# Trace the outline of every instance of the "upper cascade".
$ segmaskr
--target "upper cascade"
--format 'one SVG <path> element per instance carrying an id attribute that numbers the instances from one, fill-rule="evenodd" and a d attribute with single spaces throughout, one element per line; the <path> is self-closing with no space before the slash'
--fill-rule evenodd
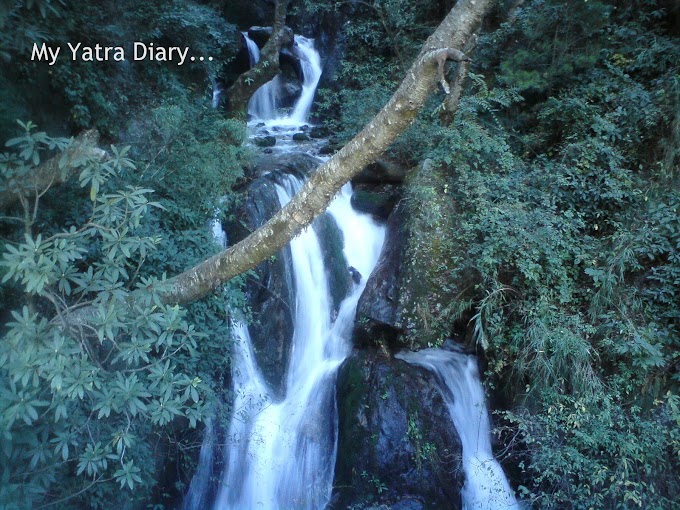
<path id="1" fill-rule="evenodd" d="M 282 112 L 280 103 L 281 91 L 283 83 L 279 75 L 259 88 L 250 100 L 248 106 L 248 114 L 255 122 L 264 122 L 270 126 L 298 127 L 304 125 L 307 121 L 322 72 L 320 55 L 314 47 L 314 40 L 300 35 L 294 35 L 294 52 L 300 63 L 302 74 L 302 92 L 290 112 Z M 242 32 L 249 54 L 251 68 L 259 62 L 260 54 L 257 44 L 248 36 L 247 32 Z"/>

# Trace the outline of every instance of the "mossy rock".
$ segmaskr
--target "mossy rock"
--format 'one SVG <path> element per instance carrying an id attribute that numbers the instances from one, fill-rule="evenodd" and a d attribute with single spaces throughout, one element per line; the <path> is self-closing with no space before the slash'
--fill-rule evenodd
<path id="1" fill-rule="evenodd" d="M 450 335 L 454 319 L 451 304 L 459 300 L 460 290 L 456 283 L 451 281 L 451 273 L 460 259 L 461 248 L 456 241 L 455 234 L 458 228 L 457 213 L 453 199 L 448 195 L 447 178 L 443 171 L 426 161 L 409 176 L 405 195 L 407 236 L 399 286 L 399 315 L 408 345 L 412 348 L 440 345 L 446 337 Z"/>
<path id="2" fill-rule="evenodd" d="M 391 506 L 407 499 L 420 502 L 420 508 L 434 510 L 460 508 L 460 492 L 463 482 L 460 441 L 437 386 L 434 376 L 425 370 L 398 360 L 389 358 L 383 353 L 373 349 L 361 349 L 353 352 L 339 371 L 337 389 L 339 421 L 337 458 L 335 471 L 333 509 L 366 508 L 372 505 L 386 505 Z"/>
<path id="3" fill-rule="evenodd" d="M 374 215 L 379 218 L 386 220 L 394 208 L 399 198 L 398 193 L 394 190 L 389 190 L 376 192 L 363 190 L 356 190 L 353 194 L 351 200 L 351 204 L 353 208 L 359 211 Z"/>
<path id="4" fill-rule="evenodd" d="M 328 213 L 324 213 L 315 220 L 313 227 L 319 239 L 322 251 L 325 269 L 327 274 L 334 313 L 338 311 L 341 303 L 347 295 L 351 288 L 351 277 L 343 251 L 344 245 L 343 235 L 332 216 Z"/>
<path id="5" fill-rule="evenodd" d="M 254 138 L 254 142 L 257 146 L 262 147 L 271 147 L 275 145 L 276 145 L 276 138 L 273 136 L 261 136 Z"/>

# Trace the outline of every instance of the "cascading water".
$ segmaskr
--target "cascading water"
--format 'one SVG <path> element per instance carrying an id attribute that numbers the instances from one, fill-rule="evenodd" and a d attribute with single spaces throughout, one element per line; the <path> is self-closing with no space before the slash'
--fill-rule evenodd
<path id="1" fill-rule="evenodd" d="M 311 108 L 318 83 L 322 72 L 320 56 L 314 48 L 314 40 L 298 35 L 294 35 L 294 50 L 300 62 L 302 73 L 302 91 L 291 112 L 287 115 L 281 115 L 279 108 L 280 90 L 282 83 L 279 75 L 259 88 L 250 100 L 248 106 L 248 114 L 257 121 L 264 121 L 270 125 L 298 127 L 306 122 Z M 249 54 L 250 66 L 252 67 L 259 62 L 260 54 L 257 44 L 248 36 L 247 32 L 242 32 Z"/>
<path id="2" fill-rule="evenodd" d="M 216 490 L 211 483 L 216 435 L 212 425 L 207 426 L 198 468 L 184 501 L 184 510 L 247 510 L 259 508 L 266 510 L 323 510 L 330 500 L 336 456 L 338 428 L 335 383 L 338 368 L 351 350 L 350 340 L 358 300 L 379 257 L 384 240 L 385 228 L 375 223 L 371 216 L 356 212 L 350 204 L 352 189 L 347 183 L 327 208 L 343 235 L 345 262 L 359 273 L 360 279 L 339 306 L 337 317 L 333 320 L 329 284 L 320 243 L 313 228 L 309 227 L 290 242 L 295 302 L 294 328 L 283 398 L 270 389 L 258 366 L 248 328 L 240 321 L 232 321 L 234 344 L 232 373 L 235 396 L 232 405 L 233 415 L 227 432 L 223 474 Z M 500 465 L 492 455 L 488 417 L 474 357 L 438 349 L 428 349 L 416 353 L 400 353 L 396 357 L 431 370 L 440 382 L 440 389 L 463 446 L 463 463 L 466 479 L 462 494 L 464 510 L 520 510 Z M 249 114 L 277 134 L 277 148 L 282 139 L 300 128 L 307 120 L 321 73 L 320 59 L 310 39 L 295 35 L 296 51 L 301 63 L 303 77 L 302 92 L 289 115 L 281 115 L 277 106 L 280 83 L 279 76 L 259 89 L 248 104 Z M 302 185 L 298 178 L 285 174 L 275 189 L 282 208 Z M 259 60 L 259 48 L 244 32 L 252 68 Z M 211 223 L 214 240 L 224 247 L 227 242 L 218 219 Z M 284 145 L 282 151 L 300 150 L 297 144 Z"/>
<path id="3" fill-rule="evenodd" d="M 199 455 L 198 469 L 193 477 L 183 503 L 183 509 L 199 509 L 208 504 L 207 498 L 210 491 L 210 484 L 213 473 L 213 467 L 216 437 L 212 420 L 210 419 L 206 421 L 203 441 Z"/>
<path id="4" fill-rule="evenodd" d="M 465 474 L 465 482 L 462 492 L 463 510 L 520 510 L 519 506 L 500 465 L 493 456 L 490 440 L 490 422 L 485 403 L 484 392 L 480 381 L 475 357 L 458 352 L 430 348 L 415 352 L 401 352 L 395 356 L 411 364 L 422 366 L 436 375 L 439 383 L 439 388 L 462 444 L 463 457 L 462 461 Z"/>
<path id="5" fill-rule="evenodd" d="M 310 112 L 317 86 L 321 76 L 321 63 L 319 54 L 314 48 L 313 40 L 301 36 L 295 35 L 295 49 L 301 64 L 303 77 L 302 92 L 291 113 L 288 119 L 294 123 L 304 124 L 306 121 Z"/>
<path id="6" fill-rule="evenodd" d="M 384 241 L 384 227 L 377 225 L 369 216 L 355 212 L 350 205 L 351 187 L 347 185 L 329 208 L 343 234 L 347 263 L 361 271 L 364 276 L 341 304 L 337 317 L 333 322 L 328 282 L 319 241 L 313 228 L 308 228 L 290 242 L 296 293 L 295 323 L 284 399 L 275 401 L 256 365 L 247 328 L 238 323 L 233 330 L 238 341 L 234 363 L 234 381 L 237 393 L 234 407 L 237 411 L 230 425 L 226 469 L 215 504 L 215 510 L 243 510 L 253 508 L 322 510 L 330 500 L 336 451 L 337 424 L 335 406 L 335 380 L 337 369 L 350 351 L 349 336 L 351 332 L 357 303 L 367 278 L 377 261 Z M 301 184 L 297 178 L 287 175 L 277 191 L 281 207 L 287 203 Z"/>
<path id="7" fill-rule="evenodd" d="M 260 53 L 259 48 L 255 42 L 249 37 L 247 32 L 242 32 L 249 56 L 249 63 L 251 68 L 255 66 L 259 61 L 260 57 Z"/>
<path id="8" fill-rule="evenodd" d="M 280 79 L 278 75 L 276 77 L 259 88 L 253 95 L 249 101 L 248 106 L 248 113 L 253 117 L 261 120 L 275 118 L 278 106 L 278 93 L 280 86 Z M 254 67 L 260 61 L 260 52 L 256 43 L 249 37 L 247 32 L 242 32 L 249 56 L 250 68 Z"/>

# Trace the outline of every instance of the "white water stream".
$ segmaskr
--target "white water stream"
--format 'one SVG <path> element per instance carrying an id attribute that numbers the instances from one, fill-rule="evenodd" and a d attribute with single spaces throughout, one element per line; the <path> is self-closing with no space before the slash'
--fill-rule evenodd
<path id="1" fill-rule="evenodd" d="M 285 114 L 280 111 L 279 101 L 281 84 L 281 79 L 279 75 L 259 88 L 250 100 L 248 106 L 248 114 L 253 118 L 253 122 L 263 122 L 269 126 L 292 127 L 300 127 L 306 123 L 313 101 L 322 70 L 319 53 L 314 49 L 314 40 L 298 35 L 294 35 L 294 51 L 299 60 L 302 71 L 302 91 L 290 113 Z M 249 38 L 247 32 L 242 32 L 249 54 L 251 68 L 260 61 L 260 53 L 257 44 Z"/>
<path id="2" fill-rule="evenodd" d="M 232 418 L 227 432 L 223 474 L 215 492 L 211 492 L 216 434 L 211 423 L 207 427 L 198 467 L 184 501 L 184 510 L 323 510 L 330 500 L 337 449 L 337 408 L 335 400 L 335 381 L 338 368 L 351 350 L 350 340 L 358 300 L 379 257 L 385 237 L 385 228 L 374 221 L 371 216 L 354 211 L 350 203 L 353 188 L 347 183 L 327 208 L 342 233 L 345 262 L 357 270 L 361 277 L 340 305 L 337 317 L 333 320 L 329 284 L 320 243 L 313 228 L 307 228 L 290 242 L 295 301 L 293 337 L 283 399 L 277 399 L 267 384 L 257 364 L 248 328 L 240 321 L 231 322 L 235 341 L 232 365 L 234 395 Z M 462 494 L 464 510 L 519 510 L 518 505 L 500 466 L 491 452 L 489 421 L 475 360 L 470 356 L 437 349 L 427 349 L 416 353 L 401 353 L 396 356 L 432 371 L 441 382 L 440 389 L 463 446 L 463 463 L 466 479 Z M 278 136 L 288 135 L 306 123 L 321 73 L 320 59 L 312 40 L 295 35 L 296 49 L 303 72 L 302 93 L 288 115 L 278 111 L 279 77 L 262 86 L 251 99 L 248 109 L 255 122 L 264 122 L 267 127 L 275 127 Z M 303 183 L 296 177 L 286 174 L 276 188 L 279 204 L 284 207 Z M 257 45 L 243 32 L 252 67 L 260 60 Z M 215 241 L 224 247 L 227 242 L 218 219 L 210 225 Z M 295 150 L 297 145 L 285 145 L 284 151 Z"/>
<path id="3" fill-rule="evenodd" d="M 308 228 L 291 241 L 291 248 L 296 296 L 294 332 L 284 400 L 275 400 L 256 365 L 247 328 L 237 323 L 233 328 L 238 341 L 234 360 L 234 381 L 237 396 L 233 406 L 237 411 L 229 427 L 226 469 L 214 506 L 215 510 L 241 510 L 261 508 L 272 510 L 321 510 L 330 500 L 335 462 L 337 427 L 335 396 L 336 371 L 351 349 L 350 338 L 356 306 L 368 276 L 378 260 L 384 238 L 384 227 L 377 224 L 367 215 L 355 212 L 350 205 L 351 189 L 348 184 L 334 201 L 329 210 L 337 220 L 344 237 L 345 255 L 348 264 L 360 270 L 364 276 L 341 304 L 337 319 L 331 320 L 332 306 L 320 243 L 313 228 Z M 296 177 L 286 175 L 286 180 L 276 188 L 281 206 L 285 205 L 302 184 Z"/>
<path id="4" fill-rule="evenodd" d="M 461 440 L 463 457 L 462 461 L 465 474 L 465 482 L 462 492 L 463 510 L 520 510 L 519 505 L 500 465 L 493 455 L 490 440 L 490 421 L 486 407 L 484 393 L 479 377 L 476 360 L 473 356 L 441 349 L 430 348 L 415 352 L 402 351 L 395 356 L 407 362 L 424 367 L 436 375 L 439 382 L 439 390 L 443 397 L 454 425 Z"/>

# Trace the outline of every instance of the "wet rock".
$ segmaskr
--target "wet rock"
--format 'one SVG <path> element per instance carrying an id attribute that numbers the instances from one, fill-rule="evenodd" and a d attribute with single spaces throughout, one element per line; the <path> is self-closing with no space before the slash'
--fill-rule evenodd
<path id="1" fill-rule="evenodd" d="M 255 162 L 254 166 L 248 169 L 248 173 L 257 177 L 270 173 L 274 174 L 279 173 L 290 173 L 305 177 L 321 165 L 319 159 L 307 153 L 288 153 L 280 155 L 275 158 L 267 157 L 261 157 Z"/>
<path id="2" fill-rule="evenodd" d="M 348 269 L 350 275 L 352 279 L 355 284 L 359 284 L 361 282 L 362 276 L 360 272 L 355 268 L 351 265 Z"/>
<path id="3" fill-rule="evenodd" d="M 249 280 L 246 290 L 246 296 L 254 319 L 248 324 L 258 364 L 267 382 L 277 396 L 282 398 L 290 352 L 290 343 L 293 332 L 295 302 L 292 277 L 289 270 L 291 254 L 288 246 L 272 258 L 268 258 L 257 266 L 254 271 L 256 276 Z M 233 220 L 224 224 L 231 244 L 237 243 L 266 222 L 279 208 L 274 179 L 269 175 L 255 180 L 248 188 Z"/>
<path id="4" fill-rule="evenodd" d="M 281 74 L 281 86 L 279 89 L 278 103 L 280 108 L 290 108 L 294 106 L 302 91 L 302 86 L 299 80 L 286 78 Z"/>
<path id="5" fill-rule="evenodd" d="M 351 198 L 351 204 L 353 208 L 359 211 L 374 215 L 386 221 L 399 199 L 399 192 L 393 187 L 390 188 L 383 191 L 369 191 L 360 189 L 355 190 Z"/>
<path id="6" fill-rule="evenodd" d="M 324 261 L 332 303 L 334 314 L 338 311 L 342 301 L 348 294 L 351 288 L 351 277 L 347 270 L 347 265 L 343 250 L 343 236 L 333 217 L 328 213 L 324 213 L 314 221 L 313 227 L 319 239 Z"/>
<path id="7" fill-rule="evenodd" d="M 337 393 L 339 418 L 338 445 L 334 485 L 335 489 L 334 509 L 361 508 L 384 505 L 388 508 L 409 509 L 460 509 L 460 492 L 463 482 L 460 441 L 432 375 L 420 368 L 395 359 L 388 359 L 376 350 L 354 350 L 338 373 Z"/>
<path id="8" fill-rule="evenodd" d="M 402 329 L 399 305 L 399 290 L 403 252 L 405 245 L 406 233 L 404 228 L 405 216 L 405 207 L 399 206 L 391 215 L 388 222 L 384 247 L 377 264 L 367 282 L 365 289 L 360 298 L 357 309 L 357 322 L 355 328 L 355 339 L 362 344 L 380 341 L 390 345 L 394 345 L 402 333 Z"/>
<path id="9" fill-rule="evenodd" d="M 300 61 L 298 56 L 287 50 L 283 50 L 280 54 L 280 73 L 278 76 L 279 85 L 277 101 L 280 108 L 292 108 L 300 96 L 302 91 L 302 82 L 303 76 Z"/>
<path id="10" fill-rule="evenodd" d="M 383 184 L 387 183 L 396 184 L 400 184 L 404 182 L 407 173 L 407 169 L 393 162 L 386 160 L 379 160 L 368 166 L 352 179 L 353 184 L 365 183 L 374 184 Z"/>
<path id="11" fill-rule="evenodd" d="M 305 133 L 295 133 L 294 135 L 293 133 L 292 139 L 295 141 L 309 141 L 310 139 L 309 135 Z"/>
<path id="12" fill-rule="evenodd" d="M 260 147 L 271 147 L 275 145 L 276 143 L 276 138 L 273 136 L 268 135 L 270 136 L 259 136 L 254 138 L 253 140 L 256 145 Z"/>

